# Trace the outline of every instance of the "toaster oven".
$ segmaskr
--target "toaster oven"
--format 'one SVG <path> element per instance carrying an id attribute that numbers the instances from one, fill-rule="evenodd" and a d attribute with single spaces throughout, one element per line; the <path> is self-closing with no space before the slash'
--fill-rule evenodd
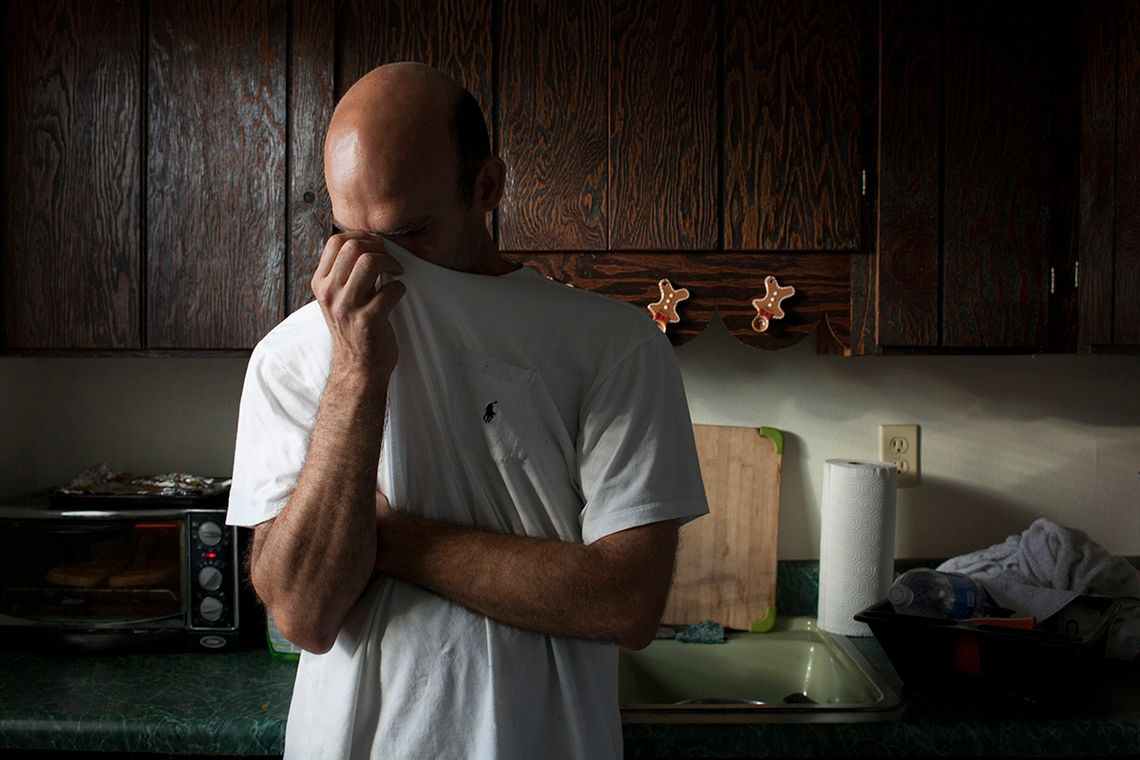
<path id="1" fill-rule="evenodd" d="M 18 648 L 230 651 L 239 645 L 245 603 L 253 597 L 243 586 L 240 561 L 245 532 L 225 524 L 226 497 L 197 499 L 141 498 L 59 498 L 58 494 L 41 493 L 0 505 L 0 643 L 5 649 Z"/>

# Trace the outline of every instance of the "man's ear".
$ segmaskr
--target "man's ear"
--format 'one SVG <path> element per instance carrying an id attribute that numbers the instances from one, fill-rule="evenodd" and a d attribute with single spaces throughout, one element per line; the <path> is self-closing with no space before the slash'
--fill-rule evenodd
<path id="1" fill-rule="evenodd" d="M 493 210 L 499 203 L 502 197 L 505 185 L 505 164 L 497 156 L 490 156 L 484 160 L 480 167 L 475 183 L 474 192 L 474 203 L 486 212 Z"/>

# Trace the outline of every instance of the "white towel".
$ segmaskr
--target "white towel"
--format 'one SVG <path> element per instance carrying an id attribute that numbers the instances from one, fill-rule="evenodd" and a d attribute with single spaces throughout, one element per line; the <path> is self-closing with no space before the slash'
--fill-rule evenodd
<path id="1" fill-rule="evenodd" d="M 1014 610 L 1017 615 L 1047 619 L 1081 594 L 1094 594 L 1120 598 L 1121 607 L 1106 648 L 1106 655 L 1118 659 L 1130 660 L 1140 658 L 1140 574 L 1125 558 L 1113 556 L 1082 531 L 1061 526 L 1045 517 L 1032 523 L 1022 534 L 1009 536 L 1004 542 L 979 551 L 950 559 L 940 565 L 937 570 L 961 573 L 978 579 L 999 605 Z"/>

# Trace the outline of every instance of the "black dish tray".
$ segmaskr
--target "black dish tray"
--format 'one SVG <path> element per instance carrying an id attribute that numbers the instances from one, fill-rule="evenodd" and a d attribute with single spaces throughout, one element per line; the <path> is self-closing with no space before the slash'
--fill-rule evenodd
<path id="1" fill-rule="evenodd" d="M 1083 595 L 1031 630 L 897 614 L 886 600 L 855 614 L 855 619 L 868 624 L 908 691 L 944 693 L 950 691 L 1018 698 L 1033 703 L 1067 706 L 1080 699 L 1092 682 L 1102 662 L 1108 634 L 1119 604 L 1111 597 Z"/>

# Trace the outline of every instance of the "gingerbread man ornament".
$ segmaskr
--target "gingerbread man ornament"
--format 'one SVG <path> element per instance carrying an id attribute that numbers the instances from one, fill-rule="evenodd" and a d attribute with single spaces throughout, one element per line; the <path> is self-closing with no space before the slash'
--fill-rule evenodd
<path id="1" fill-rule="evenodd" d="M 764 332 L 768 329 L 771 319 L 782 319 L 785 315 L 781 305 L 782 301 L 796 293 L 793 286 L 781 287 L 776 278 L 770 275 L 765 278 L 766 295 L 762 298 L 752 299 L 752 305 L 757 309 L 757 314 L 752 323 L 752 328 L 757 332 Z"/>
<path id="2" fill-rule="evenodd" d="M 665 332 L 668 323 L 675 323 L 681 321 L 676 310 L 678 304 L 689 297 L 689 290 L 684 288 L 675 290 L 668 279 L 663 279 L 659 281 L 661 297 L 658 301 L 647 306 L 655 323 L 661 331 Z"/>

